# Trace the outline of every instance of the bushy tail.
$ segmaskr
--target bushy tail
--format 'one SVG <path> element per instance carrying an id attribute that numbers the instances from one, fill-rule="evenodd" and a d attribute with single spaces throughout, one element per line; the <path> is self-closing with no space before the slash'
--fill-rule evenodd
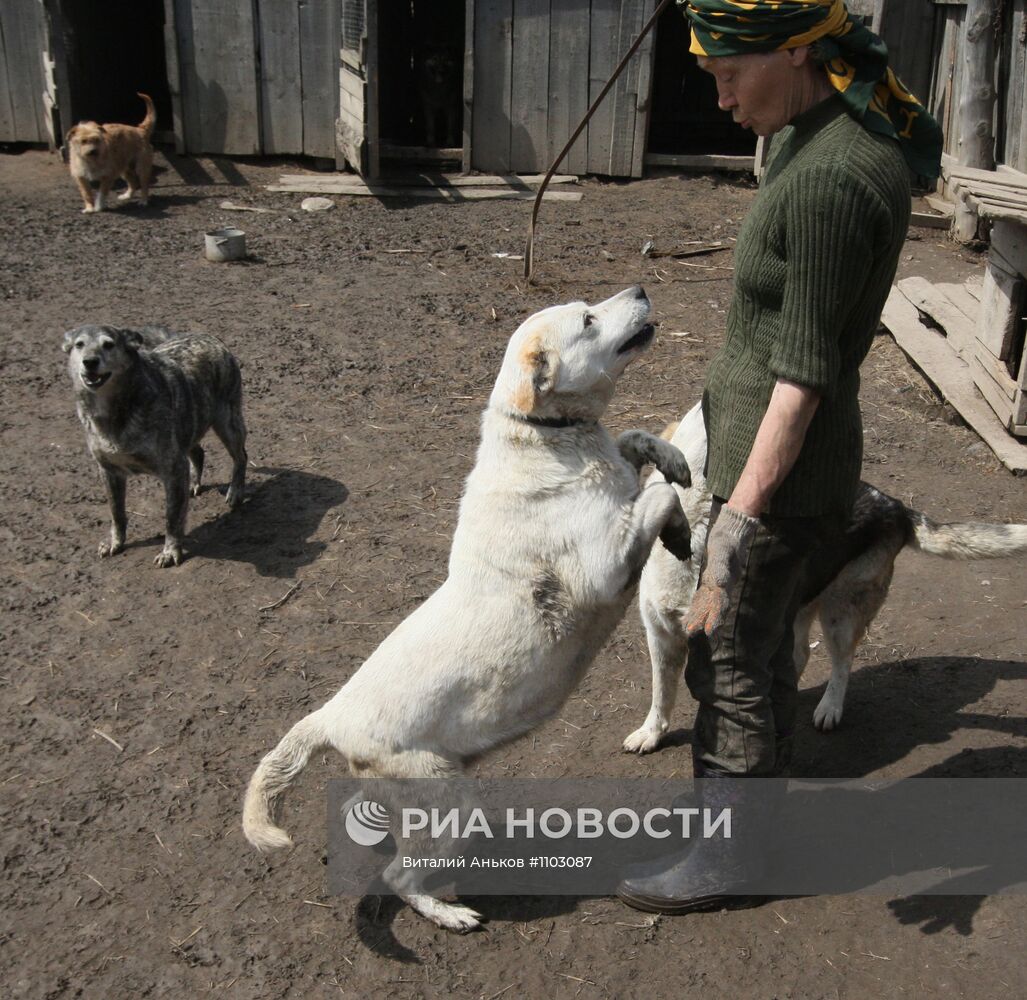
<path id="1" fill-rule="evenodd" d="M 311 754 L 328 743 L 321 722 L 321 715 L 319 710 L 296 723 L 274 749 L 261 760 L 250 781 L 245 797 L 243 811 L 243 831 L 248 841 L 261 851 L 265 851 L 288 847 L 292 842 L 288 834 L 273 823 L 275 800 L 295 779 L 306 765 Z"/>
<path id="2" fill-rule="evenodd" d="M 1027 524 L 960 523 L 937 524 L 920 512 L 906 508 L 912 528 L 910 543 L 911 547 L 926 554 L 950 559 L 963 560 L 1005 557 L 1027 551 Z"/>
<path id="3" fill-rule="evenodd" d="M 147 141 L 149 141 L 153 133 L 156 121 L 156 115 L 154 105 L 150 96 L 144 93 L 137 92 L 137 95 L 145 102 L 146 108 L 146 114 L 143 120 L 138 127 L 142 130 Z"/>

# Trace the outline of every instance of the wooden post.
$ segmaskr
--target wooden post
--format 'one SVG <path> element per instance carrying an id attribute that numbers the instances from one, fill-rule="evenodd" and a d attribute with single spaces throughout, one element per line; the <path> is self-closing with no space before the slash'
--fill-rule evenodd
<path id="1" fill-rule="evenodd" d="M 959 164 L 986 170 L 995 169 L 994 117 L 996 98 L 994 84 L 996 48 L 996 19 L 998 0 L 968 0 L 965 22 L 963 86 L 959 99 L 958 112 Z M 977 213 L 965 199 L 959 199 L 955 207 L 953 232 L 957 239 L 968 241 L 976 238 L 978 229 Z"/>

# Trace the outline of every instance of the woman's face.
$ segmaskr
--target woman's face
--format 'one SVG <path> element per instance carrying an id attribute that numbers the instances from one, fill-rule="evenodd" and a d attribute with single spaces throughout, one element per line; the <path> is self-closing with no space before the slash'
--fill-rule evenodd
<path id="1" fill-rule="evenodd" d="M 716 57 L 698 57 L 699 66 L 715 78 L 718 90 L 719 108 L 730 111 L 737 123 L 761 136 L 769 136 L 778 131 L 805 109 L 805 95 L 808 89 L 808 46 L 780 51 Z"/>

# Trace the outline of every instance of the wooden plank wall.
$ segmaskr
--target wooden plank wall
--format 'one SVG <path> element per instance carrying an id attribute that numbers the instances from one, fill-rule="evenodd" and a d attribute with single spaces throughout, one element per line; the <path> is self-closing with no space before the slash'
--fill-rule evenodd
<path id="1" fill-rule="evenodd" d="M 1000 63 L 1000 122 L 998 147 L 996 151 L 996 161 L 1027 173 L 1027 0 L 1013 0 L 1008 6 Z"/>
<path id="2" fill-rule="evenodd" d="M 474 63 L 475 88 L 472 121 L 471 161 L 474 168 L 494 172 L 543 172 L 565 143 L 654 8 L 656 0 L 478 0 L 475 6 Z M 654 41 L 648 37 L 561 166 L 565 172 L 641 177 Z"/>
<path id="3" fill-rule="evenodd" d="M 178 66 L 183 142 L 188 152 L 239 154 L 302 154 L 330 159 L 336 156 L 336 120 L 339 116 L 339 78 L 340 0 L 222 0 L 216 5 L 199 0 L 172 0 L 175 23 L 174 42 L 169 48 Z"/>
<path id="4" fill-rule="evenodd" d="M 40 0 L 1 0 L 0 5 L 0 141 L 39 143 L 49 142 L 44 97 L 46 90 L 43 54 L 48 48 L 44 8 Z"/>
<path id="5" fill-rule="evenodd" d="M 181 80 L 184 136 L 187 152 L 247 155 L 261 152 L 260 115 L 257 64 L 257 38 L 254 0 L 225 0 L 213 5 L 202 0 L 174 0 Z"/>

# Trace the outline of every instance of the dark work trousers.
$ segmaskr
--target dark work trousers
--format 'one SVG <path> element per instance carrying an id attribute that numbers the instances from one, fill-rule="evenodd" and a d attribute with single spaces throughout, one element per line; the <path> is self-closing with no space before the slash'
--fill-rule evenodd
<path id="1" fill-rule="evenodd" d="M 794 621 L 806 598 L 807 564 L 817 551 L 839 540 L 846 519 L 838 514 L 819 517 L 764 517 L 746 551 L 741 554 L 741 569 L 732 586 L 722 624 L 712 641 L 703 632 L 689 642 L 685 679 L 692 696 L 699 705 L 693 732 L 693 758 L 699 771 L 771 777 L 785 773 L 790 761 L 798 700 L 798 679 L 794 651 Z M 711 511 L 711 528 L 724 501 L 715 498 Z"/>

